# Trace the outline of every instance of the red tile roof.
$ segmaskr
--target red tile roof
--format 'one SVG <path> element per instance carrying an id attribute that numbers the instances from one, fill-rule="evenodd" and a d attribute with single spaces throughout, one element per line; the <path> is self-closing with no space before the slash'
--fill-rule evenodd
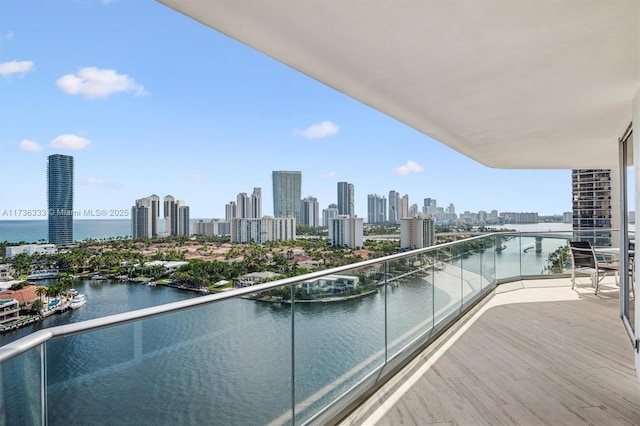
<path id="1" fill-rule="evenodd" d="M 29 303 L 34 300 L 38 298 L 38 296 L 36 292 L 37 286 L 33 285 L 29 285 L 19 290 L 8 290 L 0 293 L 0 299 L 17 299 L 21 303 Z"/>

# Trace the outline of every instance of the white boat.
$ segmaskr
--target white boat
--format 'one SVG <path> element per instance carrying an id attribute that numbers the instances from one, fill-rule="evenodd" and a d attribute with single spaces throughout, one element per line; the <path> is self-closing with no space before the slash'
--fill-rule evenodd
<path id="1" fill-rule="evenodd" d="M 70 304 L 70 308 L 72 309 L 76 309 L 86 304 L 86 299 L 84 294 L 76 294 L 72 299 Z"/>
<path id="2" fill-rule="evenodd" d="M 74 288 L 72 288 L 68 290 L 69 294 L 72 294 L 70 295 L 74 296 L 78 294 L 78 291 Z"/>
<path id="3" fill-rule="evenodd" d="M 57 278 L 59 274 L 59 273 L 58 269 L 44 269 L 42 270 L 33 271 L 33 272 L 27 276 L 27 280 L 35 280 L 46 279 Z"/>

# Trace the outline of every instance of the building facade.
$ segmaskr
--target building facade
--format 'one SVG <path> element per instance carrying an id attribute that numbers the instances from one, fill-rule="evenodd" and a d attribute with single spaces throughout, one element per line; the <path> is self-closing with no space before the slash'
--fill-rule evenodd
<path id="1" fill-rule="evenodd" d="M 273 212 L 275 217 L 294 217 L 299 223 L 301 211 L 301 171 L 272 171 L 273 189 Z"/>
<path id="2" fill-rule="evenodd" d="M 510 224 L 534 224 L 538 223 L 538 212 L 500 212 L 501 223 Z"/>
<path id="3" fill-rule="evenodd" d="M 270 241 L 275 241 L 296 240 L 296 223 L 295 218 L 291 217 L 275 218 L 270 216 L 266 216 L 262 218 L 236 218 L 231 221 L 231 242 L 243 244 L 250 243 L 256 243 L 261 244 Z"/>
<path id="4" fill-rule="evenodd" d="M 174 197 L 170 195 L 168 195 L 163 198 L 163 212 L 165 232 L 166 235 L 173 235 L 172 230 L 177 228 L 177 218 L 173 217 L 172 214 L 174 209 L 175 201 L 176 201 Z"/>
<path id="5" fill-rule="evenodd" d="M 317 227 L 321 226 L 320 218 L 319 213 L 319 203 L 317 198 L 309 196 L 302 200 L 301 211 L 301 219 L 300 224 L 309 226 L 313 227 Z"/>
<path id="6" fill-rule="evenodd" d="M 159 198 L 156 194 L 136 200 L 134 206 L 132 206 L 131 213 L 132 239 L 146 239 L 158 237 Z"/>
<path id="7" fill-rule="evenodd" d="M 186 236 L 190 235 L 189 212 L 189 207 L 185 205 L 184 201 L 176 199 L 169 195 L 164 198 L 164 203 L 163 203 L 165 223 L 165 234 L 168 236 L 176 236 L 181 235 Z"/>
<path id="8" fill-rule="evenodd" d="M 371 224 L 378 223 L 383 223 L 387 221 L 387 199 L 383 196 L 379 196 L 376 194 L 368 194 L 367 211 L 367 223 Z"/>
<path id="9" fill-rule="evenodd" d="M 12 258 L 16 255 L 22 253 L 26 253 L 27 255 L 40 254 L 52 255 L 57 253 L 57 246 L 54 244 L 26 244 L 28 245 L 8 246 L 6 248 L 6 258 Z"/>
<path id="10" fill-rule="evenodd" d="M 328 227 L 329 225 L 329 221 L 334 218 L 338 217 L 338 211 L 337 204 L 333 203 L 329 205 L 327 209 L 323 209 L 322 216 L 322 226 L 324 227 Z"/>
<path id="11" fill-rule="evenodd" d="M 48 231 L 49 243 L 67 246 L 73 244 L 73 191 L 74 169 L 74 159 L 72 156 L 56 154 L 48 156 L 47 173 L 48 197 Z"/>
<path id="12" fill-rule="evenodd" d="M 435 220 L 431 217 L 422 215 L 411 218 L 404 218 L 400 220 L 400 229 L 401 239 L 400 243 L 401 249 L 414 249 L 428 247 L 434 245 L 435 237 Z"/>
<path id="13" fill-rule="evenodd" d="M 344 215 L 351 216 L 355 214 L 355 191 L 353 183 L 343 182 L 337 182 L 337 203 L 339 215 Z"/>
<path id="14" fill-rule="evenodd" d="M 586 239 L 599 246 L 611 246 L 612 212 L 612 177 L 611 170 L 601 169 L 572 169 L 572 176 L 573 231 L 579 231 L 580 239 Z"/>
<path id="15" fill-rule="evenodd" d="M 329 233 L 329 244 L 334 247 L 346 247 L 355 248 L 363 246 L 363 218 L 359 218 L 354 216 L 339 215 L 338 217 L 330 220 L 328 229 Z"/>
<path id="16" fill-rule="evenodd" d="M 212 219 L 208 221 L 200 220 L 193 223 L 193 229 L 192 231 L 193 235 L 209 237 L 225 235 L 229 235 L 230 223 L 222 221 L 219 219 Z"/>
<path id="17" fill-rule="evenodd" d="M 398 220 L 402 220 L 401 219 L 410 217 L 409 210 L 409 198 L 408 194 L 406 194 L 400 198 L 399 211 L 399 215 Z"/>
<path id="18" fill-rule="evenodd" d="M 399 193 L 392 189 L 389 193 L 388 204 L 389 206 L 388 221 L 392 223 L 397 223 L 400 217 L 399 211 L 400 205 L 400 197 Z"/>

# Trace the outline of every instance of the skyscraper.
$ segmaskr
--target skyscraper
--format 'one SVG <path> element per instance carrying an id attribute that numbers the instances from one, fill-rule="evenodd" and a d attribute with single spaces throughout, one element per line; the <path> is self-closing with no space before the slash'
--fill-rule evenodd
<path id="1" fill-rule="evenodd" d="M 164 199 L 165 233 L 170 236 L 183 235 L 190 235 L 189 222 L 189 207 L 185 205 L 184 201 L 176 199 L 168 194 Z"/>
<path id="2" fill-rule="evenodd" d="M 163 209 L 164 215 L 165 235 L 172 235 L 172 227 L 174 227 L 175 222 L 175 218 L 172 218 L 171 213 L 172 215 L 172 207 L 175 203 L 175 197 L 168 195 L 163 198 Z"/>
<path id="3" fill-rule="evenodd" d="M 73 178 L 74 164 L 72 156 L 56 154 L 48 156 L 47 172 L 48 184 L 48 234 L 50 243 L 62 245 L 70 245 L 74 242 L 73 235 Z"/>
<path id="4" fill-rule="evenodd" d="M 235 218 L 237 217 L 237 206 L 235 201 L 230 201 L 229 203 L 225 205 L 225 220 L 226 222 L 230 222 Z"/>
<path id="5" fill-rule="evenodd" d="M 131 212 L 132 238 L 135 239 L 146 239 L 156 237 L 158 233 L 159 199 L 160 198 L 155 194 L 148 197 L 136 200 Z M 167 204 L 167 197 L 165 197 L 165 207 Z"/>
<path id="6" fill-rule="evenodd" d="M 335 218 L 339 215 L 338 214 L 337 204 L 333 203 L 329 205 L 327 209 L 323 209 L 322 214 L 322 226 L 327 227 L 329 226 L 329 220 Z"/>
<path id="7" fill-rule="evenodd" d="M 572 174 L 573 218 L 573 231 L 579 231 L 580 239 L 589 239 L 594 245 L 611 246 L 612 210 L 612 183 L 611 170 L 595 169 L 573 169 Z"/>
<path id="8" fill-rule="evenodd" d="M 251 196 L 251 211 L 249 217 L 254 218 L 262 218 L 262 193 L 260 187 L 254 187 L 253 192 Z"/>
<path id="9" fill-rule="evenodd" d="M 398 209 L 399 215 L 398 220 L 410 217 L 409 214 L 409 198 L 408 194 L 405 194 L 404 196 L 400 198 L 399 208 Z"/>
<path id="10" fill-rule="evenodd" d="M 346 182 L 337 182 L 337 200 L 338 210 L 340 215 L 344 215 L 351 216 L 355 214 L 354 195 L 354 185 L 350 183 Z"/>
<path id="11" fill-rule="evenodd" d="M 352 216 L 341 215 L 336 218 L 329 220 L 329 225 L 328 229 L 329 233 L 329 244 L 334 247 L 346 247 L 355 248 L 363 246 L 363 218 Z"/>
<path id="12" fill-rule="evenodd" d="M 272 171 L 273 185 L 273 211 L 275 217 L 292 217 L 296 218 L 296 222 L 300 223 L 301 201 L 301 171 Z"/>
<path id="13" fill-rule="evenodd" d="M 392 223 L 397 223 L 400 217 L 399 208 L 400 210 L 400 197 L 399 193 L 392 189 L 389 193 L 388 203 L 389 207 L 389 212 L 388 221 Z"/>
<path id="14" fill-rule="evenodd" d="M 247 194 L 243 192 L 238 194 L 236 203 L 237 207 L 236 216 L 238 218 L 251 218 L 251 198 Z"/>
<path id="15" fill-rule="evenodd" d="M 400 220 L 401 226 L 401 243 L 400 247 L 403 249 L 413 249 L 427 247 L 433 245 L 435 240 L 434 222 L 433 218 L 424 215 L 407 218 L 403 218 Z"/>
<path id="16" fill-rule="evenodd" d="M 368 215 L 368 220 L 367 221 L 369 224 L 386 222 L 387 202 L 386 198 L 383 196 L 379 196 L 376 194 L 368 194 L 368 207 L 367 211 Z"/>
<path id="17" fill-rule="evenodd" d="M 254 187 L 253 192 L 250 196 L 245 193 L 239 193 L 237 196 L 236 210 L 233 217 L 238 218 L 260 218 L 262 215 L 262 211 L 261 188 L 257 187 Z"/>
<path id="18" fill-rule="evenodd" d="M 319 204 L 317 198 L 309 196 L 302 200 L 301 213 L 301 220 L 300 224 L 307 225 L 312 227 L 316 227 L 321 226 L 319 212 Z"/>

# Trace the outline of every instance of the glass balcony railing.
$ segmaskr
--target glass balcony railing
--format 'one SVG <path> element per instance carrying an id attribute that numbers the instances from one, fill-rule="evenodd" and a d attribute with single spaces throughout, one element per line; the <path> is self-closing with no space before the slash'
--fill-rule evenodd
<path id="1" fill-rule="evenodd" d="M 350 405 L 386 379 L 502 281 L 565 274 L 569 260 L 557 251 L 576 235 L 570 232 L 548 233 L 494 233 L 305 275 L 78 323 L 41 330 L 0 348 L 0 424 L 211 424 L 232 425 L 324 423 L 346 411 Z"/>

